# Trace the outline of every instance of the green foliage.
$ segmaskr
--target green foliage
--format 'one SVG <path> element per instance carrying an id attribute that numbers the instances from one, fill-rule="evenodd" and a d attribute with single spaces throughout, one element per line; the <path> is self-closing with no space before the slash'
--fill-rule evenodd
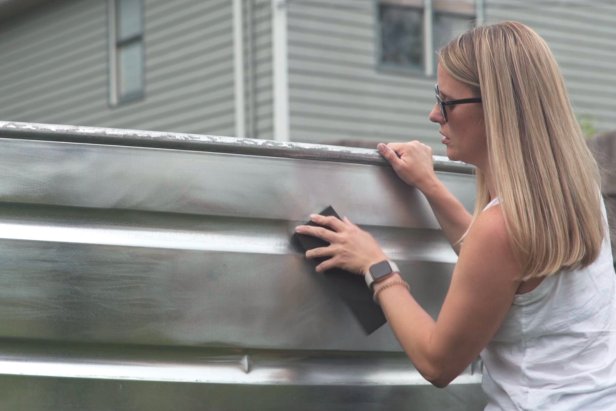
<path id="1" fill-rule="evenodd" d="M 595 119 L 591 115 L 587 114 L 583 114 L 578 116 L 578 120 L 581 127 L 583 133 L 586 138 L 589 139 L 593 137 L 598 133 L 597 129 L 595 125 Z"/>

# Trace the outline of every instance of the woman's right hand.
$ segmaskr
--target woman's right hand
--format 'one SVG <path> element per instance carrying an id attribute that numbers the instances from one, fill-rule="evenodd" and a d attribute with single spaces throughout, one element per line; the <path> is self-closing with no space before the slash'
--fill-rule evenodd
<path id="1" fill-rule="evenodd" d="M 416 140 L 406 143 L 391 143 L 387 144 L 381 143 L 377 146 L 378 151 L 391 165 L 398 176 L 406 183 L 415 186 L 424 193 L 437 178 L 433 168 L 432 149 L 428 146 Z"/>

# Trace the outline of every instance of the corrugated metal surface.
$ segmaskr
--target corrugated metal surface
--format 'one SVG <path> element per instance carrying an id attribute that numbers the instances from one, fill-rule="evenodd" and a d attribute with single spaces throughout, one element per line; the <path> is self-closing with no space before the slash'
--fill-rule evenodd
<path id="1" fill-rule="evenodd" d="M 599 130 L 607 131 L 616 129 L 616 118 L 613 114 L 616 110 L 616 49 L 613 42 L 616 37 L 616 2 L 600 0 L 581 1 L 577 0 L 560 1 L 548 0 L 534 2 L 523 0 L 486 0 L 486 22 L 492 22 L 509 19 L 523 22 L 531 26 L 546 39 L 562 69 L 576 113 L 582 118 L 586 118 Z"/>
<path id="2" fill-rule="evenodd" d="M 341 301 L 327 289 L 300 253 L 288 241 L 294 226 L 328 204 L 371 231 L 400 266 L 416 297 L 432 315 L 437 315 L 456 258 L 440 232 L 426 201 L 417 191 L 402 184 L 374 150 L 368 150 L 193 135 L 0 122 L 0 270 L 0 385 L 2 409 L 53 410 L 288 410 L 360 410 L 480 410 L 483 403 L 477 372 L 470 369 L 444 391 L 429 386 L 409 364 L 387 326 L 366 337 Z M 474 183 L 468 168 L 438 158 L 440 178 L 470 209 Z"/>

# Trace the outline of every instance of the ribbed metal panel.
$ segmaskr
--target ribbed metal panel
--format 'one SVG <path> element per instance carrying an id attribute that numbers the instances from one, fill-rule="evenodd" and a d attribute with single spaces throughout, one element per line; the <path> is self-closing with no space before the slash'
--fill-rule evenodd
<path id="1" fill-rule="evenodd" d="M 34 411 L 215 409 L 220 411 L 314 409 L 366 411 L 386 407 L 393 410 L 433 410 L 454 409 L 481 410 L 483 402 L 477 369 L 469 368 L 444 391 L 428 385 L 407 360 L 386 325 L 367 337 L 349 311 L 289 240 L 294 226 L 328 204 L 372 232 L 392 258 L 397 260 L 418 301 L 435 317 L 438 313 L 456 257 L 443 236 L 423 196 L 401 182 L 374 150 L 175 133 L 0 122 L 0 273 L 0 392 L 0 408 Z M 441 179 L 469 208 L 472 204 L 474 181 L 469 167 L 438 158 L 436 166 Z"/>

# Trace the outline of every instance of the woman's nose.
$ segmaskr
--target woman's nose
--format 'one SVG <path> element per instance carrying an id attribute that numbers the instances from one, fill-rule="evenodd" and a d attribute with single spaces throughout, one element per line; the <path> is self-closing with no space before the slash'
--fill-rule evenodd
<path id="1" fill-rule="evenodd" d="M 429 117 L 430 121 L 437 123 L 442 124 L 444 123 L 444 119 L 439 108 L 438 103 L 435 103 L 430 113 L 429 112 Z"/>

